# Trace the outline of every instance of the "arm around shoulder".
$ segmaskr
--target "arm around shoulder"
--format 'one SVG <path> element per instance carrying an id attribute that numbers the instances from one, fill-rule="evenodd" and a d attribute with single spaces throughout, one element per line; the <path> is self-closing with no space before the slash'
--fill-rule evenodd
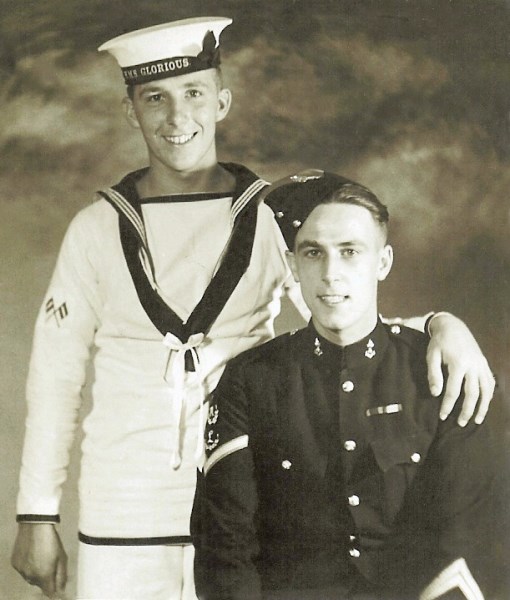
<path id="1" fill-rule="evenodd" d="M 430 339 L 427 355 L 428 376 L 430 391 L 434 396 L 438 396 L 445 390 L 441 408 L 441 419 L 447 419 L 463 391 L 464 395 L 462 410 L 458 418 L 458 425 L 465 426 L 474 415 L 476 424 L 484 422 L 495 388 L 495 381 L 488 363 L 472 333 L 464 322 L 452 314 L 445 312 L 436 312 L 419 317 L 386 319 L 382 321 L 391 324 L 400 324 L 429 333 Z M 442 367 L 446 367 L 447 375 L 446 386 Z"/>
<path id="2" fill-rule="evenodd" d="M 475 423 L 480 424 L 484 420 L 494 393 L 495 385 L 494 377 L 486 359 L 472 333 L 464 322 L 450 313 L 440 312 L 433 315 L 429 322 L 429 331 L 431 338 L 427 355 L 429 382 L 432 393 L 436 396 L 440 394 L 443 388 L 443 381 L 442 364 L 446 367 L 448 374 L 444 395 L 441 407 L 441 418 L 445 420 L 464 391 L 464 397 L 462 409 L 458 418 L 458 424 L 464 427 L 475 414 Z"/>

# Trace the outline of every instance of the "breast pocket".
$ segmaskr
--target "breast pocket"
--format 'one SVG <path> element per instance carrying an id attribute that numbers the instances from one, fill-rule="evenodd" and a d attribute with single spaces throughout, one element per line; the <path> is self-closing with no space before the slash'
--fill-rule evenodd
<path id="1" fill-rule="evenodd" d="M 387 521 L 392 522 L 404 503 L 406 495 L 414 480 L 420 468 L 424 463 L 433 437 L 429 431 L 422 430 L 400 436 L 396 435 L 380 439 L 373 440 L 370 444 L 377 464 L 380 470 L 382 501 L 383 508 Z"/>

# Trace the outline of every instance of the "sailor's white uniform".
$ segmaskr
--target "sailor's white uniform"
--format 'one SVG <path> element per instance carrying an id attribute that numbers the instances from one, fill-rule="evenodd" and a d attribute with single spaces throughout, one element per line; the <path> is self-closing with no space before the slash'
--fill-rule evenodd
<path id="1" fill-rule="evenodd" d="M 253 232 L 249 265 L 193 350 L 195 371 L 184 371 L 186 341 L 158 329 L 142 305 L 119 232 L 119 215 L 105 199 L 99 199 L 76 216 L 67 231 L 50 285 L 37 320 L 27 391 L 29 408 L 17 513 L 29 520 L 57 520 L 62 484 L 66 476 L 70 446 L 74 438 L 89 353 L 94 349 L 93 408 L 83 423 L 85 433 L 80 481 L 80 536 L 90 544 L 166 544 L 187 541 L 197 466 L 200 462 L 203 427 L 206 411 L 199 408 L 216 385 L 227 361 L 246 349 L 262 343 L 274 335 L 273 322 L 284 286 L 292 285 L 285 259 L 285 243 L 270 208 L 263 204 L 252 206 Z M 247 250 L 230 240 L 234 226 L 232 196 L 198 194 L 144 200 L 140 203 L 159 296 L 185 324 L 227 257 Z M 241 171 L 250 184 L 258 179 L 246 170 Z M 240 167 L 234 167 L 239 187 Z"/>

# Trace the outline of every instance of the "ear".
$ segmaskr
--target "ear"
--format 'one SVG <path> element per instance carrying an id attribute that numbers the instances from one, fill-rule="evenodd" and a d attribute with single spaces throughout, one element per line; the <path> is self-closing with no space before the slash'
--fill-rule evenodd
<path id="1" fill-rule="evenodd" d="M 231 91 L 227 88 L 222 88 L 218 93 L 218 105 L 216 117 L 216 122 L 222 121 L 227 115 L 230 109 L 232 101 L 232 95 Z"/>
<path id="2" fill-rule="evenodd" d="M 140 129 L 140 125 L 136 113 L 132 100 L 127 96 L 123 98 L 122 103 L 126 118 L 128 122 L 133 128 Z"/>
<path id="3" fill-rule="evenodd" d="M 296 260 L 294 253 L 293 253 L 288 250 L 286 252 L 286 259 L 290 269 L 293 275 L 295 282 L 299 283 L 299 278 L 297 265 Z"/>
<path id="4" fill-rule="evenodd" d="M 391 269 L 393 262 L 393 250 L 391 246 L 387 244 L 381 249 L 380 253 L 378 271 L 377 277 L 379 281 L 385 280 L 389 273 Z"/>

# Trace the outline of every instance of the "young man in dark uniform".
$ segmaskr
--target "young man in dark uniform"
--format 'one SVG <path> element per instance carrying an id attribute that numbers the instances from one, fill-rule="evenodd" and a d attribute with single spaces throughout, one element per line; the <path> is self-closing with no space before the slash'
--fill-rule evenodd
<path id="1" fill-rule="evenodd" d="M 489 425 L 459 427 L 454 419 L 439 421 L 440 400 L 429 395 L 426 367 L 427 335 L 401 326 L 383 324 L 378 317 L 377 290 L 392 266 L 392 248 L 387 243 L 388 210 L 368 189 L 332 174 L 320 172 L 290 178 L 267 195 L 266 201 L 273 209 L 289 248 L 288 261 L 313 317 L 306 329 L 287 334 L 239 356 L 229 364 L 215 392 L 208 416 L 204 478 L 197 490 L 192 527 L 196 549 L 195 568 L 197 594 L 202 600 L 317 599 L 384 598 L 390 600 L 452 598 L 483 600 L 481 558 L 490 559 L 489 520 L 493 479 Z"/>

